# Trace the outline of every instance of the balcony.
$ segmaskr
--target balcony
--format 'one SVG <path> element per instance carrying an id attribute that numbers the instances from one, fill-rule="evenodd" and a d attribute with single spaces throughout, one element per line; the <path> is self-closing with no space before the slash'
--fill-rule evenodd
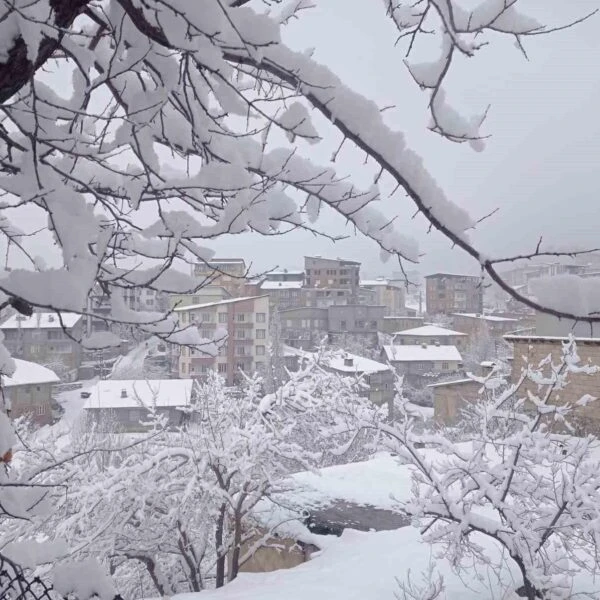
<path id="1" fill-rule="evenodd" d="M 233 328 L 248 329 L 250 329 L 254 327 L 254 323 L 251 321 L 247 321 L 241 322 L 235 321 L 233 324 Z"/>

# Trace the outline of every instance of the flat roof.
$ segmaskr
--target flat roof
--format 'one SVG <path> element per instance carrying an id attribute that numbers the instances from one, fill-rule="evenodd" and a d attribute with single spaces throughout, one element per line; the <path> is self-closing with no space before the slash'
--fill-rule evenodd
<path id="1" fill-rule="evenodd" d="M 507 334 L 502 337 L 508 341 L 534 341 L 563 342 L 568 340 L 570 336 L 546 336 L 531 334 L 533 335 L 517 335 Z M 600 337 L 574 337 L 574 341 L 588 344 L 600 344 Z"/>
<path id="2" fill-rule="evenodd" d="M 433 337 L 438 336 L 442 337 L 447 336 L 451 337 L 458 336 L 467 336 L 467 334 L 435 325 L 423 325 L 423 326 L 395 332 L 394 335 L 403 336 L 416 336 Z"/>
<path id="3" fill-rule="evenodd" d="M 494 315 L 474 313 L 453 313 L 452 316 L 456 316 L 483 320 L 497 322 L 518 322 L 519 320 L 514 318 L 502 317 Z"/>

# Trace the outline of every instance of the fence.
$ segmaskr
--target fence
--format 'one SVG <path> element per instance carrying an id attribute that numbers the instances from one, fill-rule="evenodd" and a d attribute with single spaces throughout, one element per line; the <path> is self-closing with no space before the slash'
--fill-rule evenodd
<path id="1" fill-rule="evenodd" d="M 72 595 L 66 596 L 62 596 L 52 588 L 52 586 L 38 577 L 28 575 L 21 567 L 0 554 L 0 600 L 97 600 L 96 596 L 89 598 L 78 598 Z M 113 600 L 123 600 L 121 596 L 117 595 Z"/>

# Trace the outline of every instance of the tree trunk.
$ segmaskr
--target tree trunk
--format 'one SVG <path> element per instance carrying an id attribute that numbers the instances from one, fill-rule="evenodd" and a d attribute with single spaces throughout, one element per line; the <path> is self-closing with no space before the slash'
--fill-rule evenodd
<path id="1" fill-rule="evenodd" d="M 231 569 L 228 578 L 229 582 L 233 581 L 237 576 L 239 572 L 239 563 L 241 551 L 242 527 L 242 522 L 241 515 L 236 512 L 234 526 L 234 541 L 231 564 Z"/>
<path id="2" fill-rule="evenodd" d="M 217 555 L 216 572 L 216 587 L 219 588 L 225 584 L 225 568 L 227 553 L 223 551 L 224 523 L 225 519 L 226 505 L 222 504 L 219 510 L 217 521 L 215 536 L 215 542 Z"/>

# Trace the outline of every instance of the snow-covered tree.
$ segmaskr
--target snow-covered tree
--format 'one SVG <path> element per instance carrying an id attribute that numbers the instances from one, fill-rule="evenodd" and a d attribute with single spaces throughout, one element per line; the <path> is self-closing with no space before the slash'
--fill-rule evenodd
<path id="1" fill-rule="evenodd" d="M 498 545 L 523 579 L 517 593 L 529 599 L 561 599 L 571 597 L 573 580 L 596 572 L 600 538 L 600 478 L 599 443 L 594 436 L 574 437 L 570 422 L 592 399 L 588 395 L 569 406 L 555 398 L 568 383 L 569 374 L 595 374 L 599 368 L 580 364 L 574 341 L 564 343 L 562 357 L 554 364 L 549 357 L 539 365 L 529 365 L 517 382 L 509 385 L 495 372 L 478 380 L 483 388 L 481 401 L 472 406 L 468 416 L 469 426 L 462 440 L 443 431 L 425 434 L 416 431 L 414 419 L 407 413 L 393 425 L 381 424 L 379 428 L 403 462 L 412 466 L 414 474 L 413 498 L 401 506 L 422 525 L 425 539 L 445 546 L 447 555 L 459 569 L 478 562 L 500 570 L 501 566 L 492 562 L 482 540 Z"/>

